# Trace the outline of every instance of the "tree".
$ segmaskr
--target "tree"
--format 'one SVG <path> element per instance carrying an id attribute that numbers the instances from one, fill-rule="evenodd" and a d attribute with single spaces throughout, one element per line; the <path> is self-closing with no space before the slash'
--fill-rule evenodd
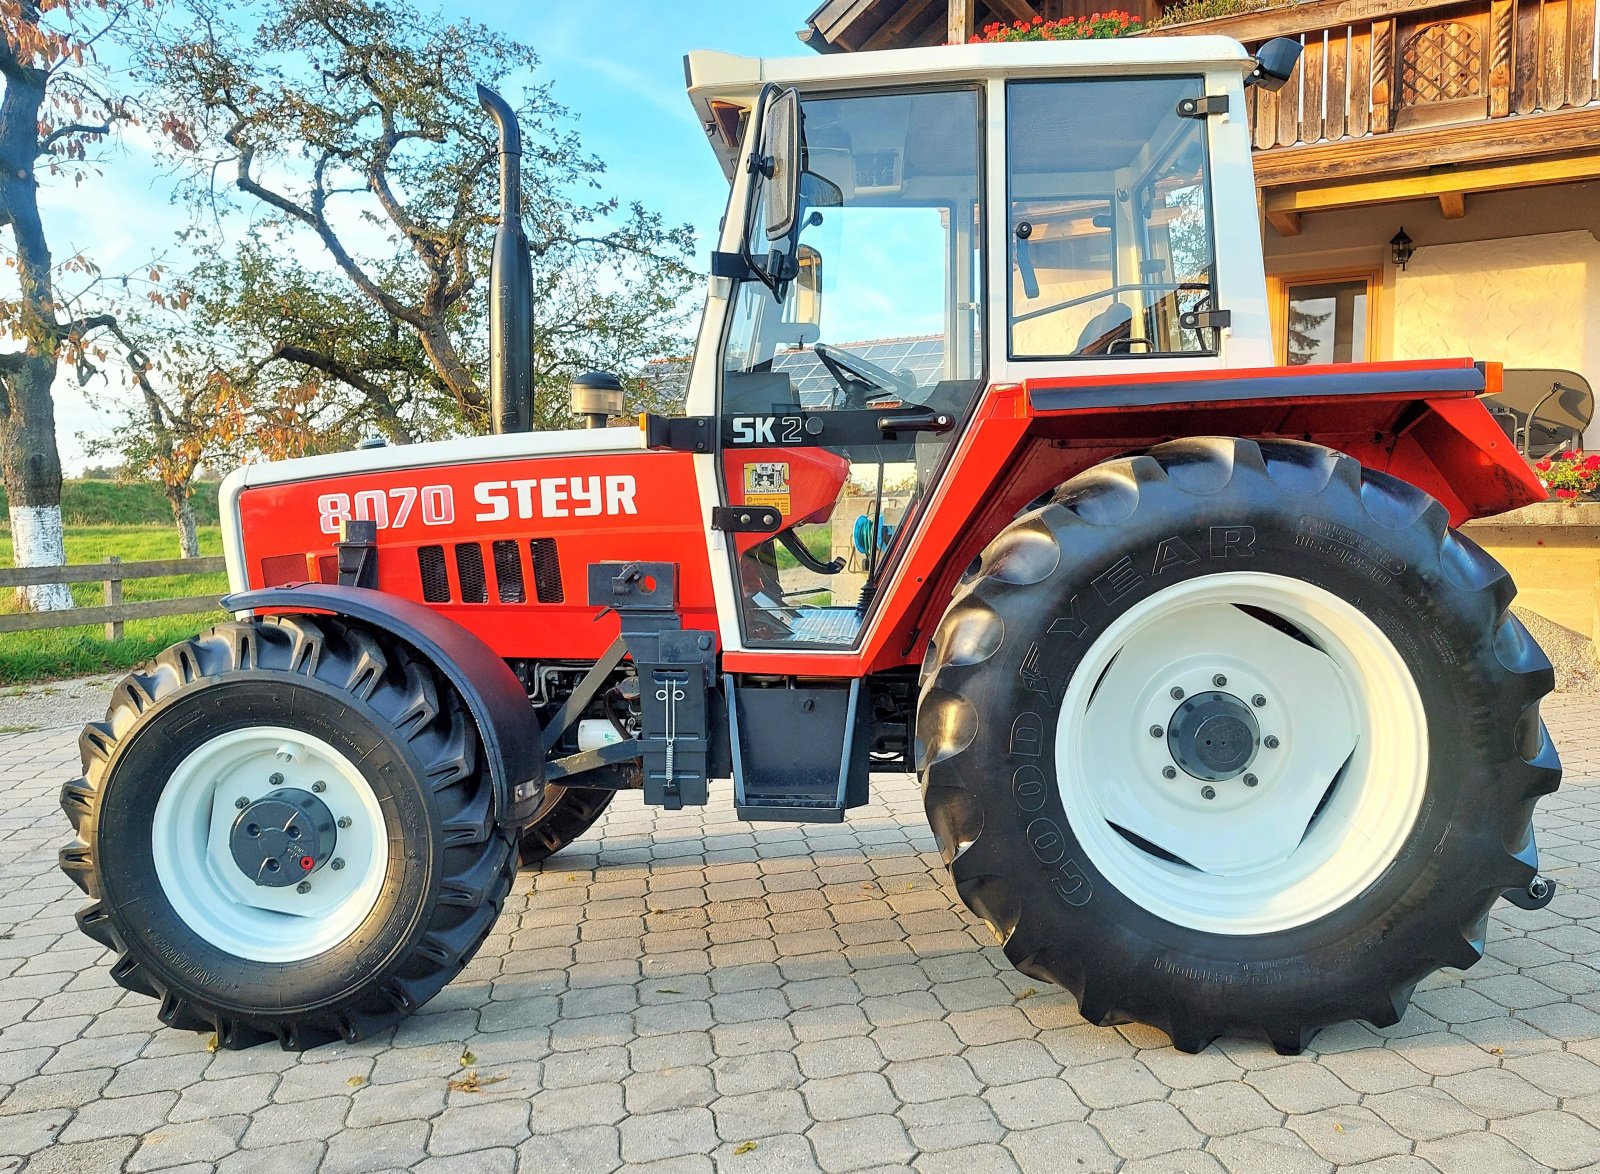
<path id="1" fill-rule="evenodd" d="M 84 180 L 89 148 L 132 117 L 126 101 L 110 95 L 92 57 L 93 44 L 125 15 L 125 9 L 96 0 L 72 8 L 68 0 L 0 0 L 0 74 L 5 86 L 0 105 L 0 228 L 11 229 L 6 263 L 17 274 L 16 296 L 0 299 L 0 327 L 19 347 L 0 354 L 0 465 L 8 498 L 16 566 L 52 566 L 66 562 L 60 507 L 61 475 L 51 391 L 61 359 L 84 362 L 86 339 L 112 321 L 107 314 L 76 315 L 57 290 L 62 271 L 53 262 L 39 208 L 38 162 L 45 159 L 49 176 Z M 22 605 L 45 611 L 73 606 L 71 594 L 63 584 L 20 589 Z M 60 268 L 93 275 L 92 263 L 76 257 Z"/>
<path id="2" fill-rule="evenodd" d="M 231 252 L 219 245 L 197 275 L 194 294 L 249 341 L 259 374 L 287 365 L 358 406 L 365 424 L 399 441 L 487 426 L 485 290 L 498 164 L 494 131 L 476 104 L 473 83 L 537 69 L 535 53 L 470 21 L 455 22 L 383 0 L 268 0 L 260 27 L 242 32 L 205 0 L 191 0 L 191 19 L 178 33 L 158 28 L 146 44 L 145 61 L 180 118 L 198 129 L 189 192 L 208 212 L 233 206 L 267 218 Z M 636 205 L 624 209 L 597 195 L 601 164 L 583 151 L 547 84 L 527 89 L 519 111 L 525 128 L 524 187 L 535 278 L 535 421 L 542 426 L 566 421 L 565 382 L 576 370 L 605 363 L 626 366 L 681 346 L 693 235 Z"/>

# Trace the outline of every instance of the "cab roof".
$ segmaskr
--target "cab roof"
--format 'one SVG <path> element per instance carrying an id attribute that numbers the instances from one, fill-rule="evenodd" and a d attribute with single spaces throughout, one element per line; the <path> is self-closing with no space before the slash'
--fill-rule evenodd
<path id="1" fill-rule="evenodd" d="M 688 95 L 726 174 L 732 177 L 742 117 L 765 83 L 795 86 L 800 92 L 943 82 L 977 81 L 992 78 L 1066 78 L 1214 72 L 1249 74 L 1255 63 L 1238 41 L 1222 36 L 1140 36 L 1127 38 L 942 46 L 796 57 L 756 58 L 705 50 L 692 51 L 684 59 Z"/>

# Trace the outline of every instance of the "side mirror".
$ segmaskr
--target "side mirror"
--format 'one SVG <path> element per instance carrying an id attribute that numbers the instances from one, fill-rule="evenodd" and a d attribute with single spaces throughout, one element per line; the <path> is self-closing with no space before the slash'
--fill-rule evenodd
<path id="1" fill-rule="evenodd" d="M 765 112 L 759 151 L 767 178 L 767 213 L 765 231 L 768 242 L 786 240 L 794 231 L 799 208 L 800 174 L 800 112 L 798 95 L 794 89 L 782 89 L 772 97 Z"/>
<path id="2" fill-rule="evenodd" d="M 1256 67 L 1245 79 L 1246 85 L 1257 85 L 1268 91 L 1278 91 L 1288 82 L 1302 54 L 1303 47 L 1299 41 L 1285 36 L 1269 39 L 1256 52 Z"/>

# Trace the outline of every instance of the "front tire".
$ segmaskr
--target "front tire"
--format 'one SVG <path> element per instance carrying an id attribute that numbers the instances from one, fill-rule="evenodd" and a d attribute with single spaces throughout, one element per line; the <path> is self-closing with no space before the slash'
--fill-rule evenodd
<path id="1" fill-rule="evenodd" d="M 1444 508 L 1416 489 L 1320 446 L 1208 438 L 1176 442 L 1086 471 L 1003 531 L 964 580 L 929 649 L 918 716 L 918 760 L 931 825 L 965 903 L 992 926 L 1021 971 L 1070 988 L 1091 1023 L 1150 1022 L 1192 1052 L 1224 1032 L 1265 1036 L 1282 1052 L 1299 1051 L 1322 1026 L 1356 1016 L 1384 1026 L 1397 1022 L 1417 981 L 1440 966 L 1469 967 L 1481 954 L 1488 910 L 1502 890 L 1526 885 L 1536 870 L 1531 821 L 1535 799 L 1558 786 L 1560 764 L 1537 711 L 1554 678 L 1546 658 L 1507 608 L 1515 590 L 1502 568 L 1449 526 Z"/>
<path id="2" fill-rule="evenodd" d="M 84 776 L 65 785 L 60 800 L 78 836 L 61 854 L 61 867 L 93 900 L 77 916 L 82 931 L 117 954 L 111 973 L 121 986 L 160 999 L 159 1017 L 170 1026 L 215 1032 L 220 1045 L 232 1049 L 275 1038 L 288 1050 L 360 1038 L 391 1025 L 429 1000 L 462 969 L 488 933 L 509 890 L 517 862 L 509 833 L 495 825 L 491 784 L 466 707 L 428 663 L 380 633 L 330 617 L 294 616 L 225 623 L 169 649 L 118 685 L 105 720 L 87 726 L 80 737 Z"/>

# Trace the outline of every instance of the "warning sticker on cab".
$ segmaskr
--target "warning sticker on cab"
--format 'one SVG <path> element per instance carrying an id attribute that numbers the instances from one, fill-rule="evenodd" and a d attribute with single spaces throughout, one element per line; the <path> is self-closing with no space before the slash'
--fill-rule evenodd
<path id="1" fill-rule="evenodd" d="M 790 466 L 788 462 L 747 462 L 744 466 L 743 504 L 775 508 L 782 514 L 787 515 L 790 511 L 791 498 L 790 487 Z"/>

